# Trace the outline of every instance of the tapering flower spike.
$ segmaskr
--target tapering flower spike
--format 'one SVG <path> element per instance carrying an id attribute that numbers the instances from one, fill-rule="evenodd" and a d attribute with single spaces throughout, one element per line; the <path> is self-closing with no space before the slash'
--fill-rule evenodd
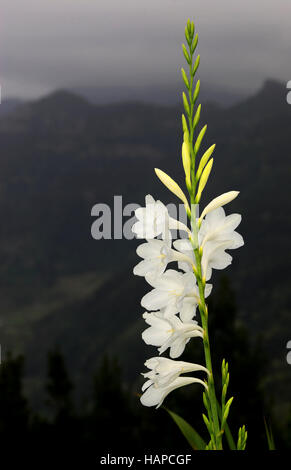
<path id="1" fill-rule="evenodd" d="M 169 352 L 171 359 L 160 357 L 153 357 L 144 364 L 151 370 L 142 375 L 148 379 L 142 387 L 141 403 L 146 406 L 160 406 L 168 394 L 175 389 L 193 383 L 201 383 L 205 388 L 203 399 L 207 414 L 202 415 L 210 437 L 205 449 L 210 450 L 222 449 L 228 415 L 233 398 L 226 400 L 226 396 L 229 379 L 228 365 L 224 360 L 222 366 L 222 386 L 221 407 L 218 408 L 212 364 L 208 326 L 209 313 L 206 300 L 213 286 L 207 282 L 211 277 L 213 269 L 225 269 L 233 260 L 228 251 L 244 245 L 243 237 L 236 231 L 242 217 L 238 214 L 225 215 L 223 207 L 237 197 L 239 191 L 230 191 L 215 198 L 205 207 L 198 219 L 196 213 L 196 206 L 204 194 L 211 173 L 213 169 L 215 144 L 210 145 L 199 160 L 198 155 L 207 130 L 207 124 L 200 128 L 201 104 L 196 105 L 200 90 L 200 79 L 194 84 L 194 78 L 200 63 L 200 56 L 194 57 L 198 39 L 193 22 L 188 20 L 185 30 L 186 45 L 182 45 L 183 53 L 189 67 L 188 72 L 181 68 L 182 78 L 187 90 L 182 93 L 184 109 L 182 116 L 183 139 L 182 148 L 182 160 L 189 200 L 177 182 L 163 171 L 155 168 L 156 174 L 163 184 L 183 202 L 189 221 L 191 229 L 170 217 L 164 204 L 148 195 L 146 199 L 146 207 L 136 210 L 137 223 L 132 228 L 138 238 L 144 238 L 148 241 L 138 247 L 137 253 L 142 259 L 133 270 L 136 275 L 144 276 L 153 289 L 142 297 L 141 304 L 147 311 L 142 315 L 148 326 L 142 333 L 142 337 L 146 344 L 158 347 L 159 354 Z M 201 338 L 204 348 L 205 366 L 172 360 L 181 356 L 188 342 L 195 337 Z M 180 376 L 194 371 L 207 372 L 207 383 L 199 378 Z M 245 428 L 241 428 L 237 448 L 244 449 L 247 435 Z M 187 238 L 172 240 L 171 229 L 182 230 L 187 233 Z M 168 269 L 168 264 L 177 262 L 180 270 Z M 194 318 L 199 309 L 201 327 Z M 196 142 L 193 135 L 197 135 Z M 156 240 L 159 235 L 162 239 Z"/>

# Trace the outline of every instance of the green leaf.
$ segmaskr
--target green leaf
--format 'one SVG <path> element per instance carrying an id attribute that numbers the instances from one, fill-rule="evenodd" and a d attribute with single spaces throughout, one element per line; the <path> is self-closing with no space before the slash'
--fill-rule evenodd
<path id="1" fill-rule="evenodd" d="M 268 446 L 269 450 L 275 450 L 275 446 L 274 439 L 271 426 L 269 428 L 268 426 L 265 418 L 264 417 L 264 422 L 266 434 L 267 439 L 268 443 Z"/>
<path id="2" fill-rule="evenodd" d="M 194 450 L 204 450 L 206 446 L 205 442 L 189 423 L 188 424 L 185 420 L 175 413 L 164 407 L 164 409 L 168 412 L 179 428 L 186 439 L 190 445 Z"/>

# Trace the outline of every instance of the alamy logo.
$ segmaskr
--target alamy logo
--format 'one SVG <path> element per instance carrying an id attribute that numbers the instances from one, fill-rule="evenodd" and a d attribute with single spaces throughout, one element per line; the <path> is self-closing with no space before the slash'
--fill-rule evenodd
<path id="1" fill-rule="evenodd" d="M 137 220 L 135 213 L 136 209 L 140 208 L 145 212 L 145 216 L 140 218 L 139 223 L 143 226 L 144 238 L 148 239 L 153 237 L 149 234 L 149 230 L 148 224 L 151 220 L 156 209 L 155 203 L 148 205 L 146 210 L 136 203 L 131 203 L 123 205 L 122 196 L 114 196 L 113 206 L 103 203 L 99 203 L 94 205 L 91 210 L 91 216 L 96 218 L 91 227 L 91 235 L 95 240 L 106 239 L 122 239 L 131 240 L 137 237 L 132 230 L 133 225 Z M 165 214 L 167 214 L 172 218 L 182 224 L 187 225 L 187 215 L 185 209 L 184 204 L 169 204 L 164 207 L 165 212 L 161 211 L 157 215 L 155 223 L 160 224 L 167 223 Z M 183 238 L 187 237 L 187 233 L 180 231 L 178 226 L 177 229 L 172 230 L 172 238 L 175 239 L 179 236 Z M 195 209 L 198 215 L 199 205 L 195 204 Z"/>

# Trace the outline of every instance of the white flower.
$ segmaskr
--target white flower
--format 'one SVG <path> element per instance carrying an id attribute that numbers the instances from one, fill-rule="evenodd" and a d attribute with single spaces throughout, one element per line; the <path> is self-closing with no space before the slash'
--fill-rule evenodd
<path id="1" fill-rule="evenodd" d="M 172 256 L 171 241 L 169 238 L 165 240 L 156 240 L 158 239 L 149 240 L 148 243 L 144 243 L 139 246 L 136 251 L 138 255 L 144 259 L 137 264 L 134 269 L 133 273 L 140 276 L 151 275 L 154 277 L 159 277 L 165 270 L 169 262 L 172 261 Z"/>
<path id="2" fill-rule="evenodd" d="M 210 242 L 206 244 L 203 250 L 202 261 L 202 269 L 203 277 L 208 281 L 211 277 L 212 273 L 212 269 L 216 269 L 220 270 L 224 269 L 231 264 L 232 260 L 232 256 L 224 251 L 224 250 L 229 248 L 229 243 L 227 240 L 226 242 L 216 243 L 212 243 Z"/>
<path id="3" fill-rule="evenodd" d="M 196 262 L 194 253 L 192 245 L 190 241 L 186 239 L 180 239 L 174 241 L 173 244 L 176 250 L 187 256 L 190 261 L 191 259 L 191 264 L 190 262 L 186 262 L 183 260 L 178 262 L 178 267 L 185 272 L 193 272 L 192 265 L 196 266 Z"/>
<path id="4" fill-rule="evenodd" d="M 244 244 L 242 236 L 238 233 L 235 230 L 241 221 L 241 216 L 238 214 L 232 214 L 226 217 L 225 214 L 224 209 L 221 207 L 212 211 L 206 216 L 201 225 L 199 232 L 199 246 L 203 249 L 202 260 L 202 272 L 206 280 L 210 279 L 212 273 L 212 269 L 225 269 L 232 261 L 231 255 L 225 252 L 225 250 L 238 248 Z"/>
<path id="5" fill-rule="evenodd" d="M 141 398 L 141 403 L 146 406 L 157 406 L 157 408 L 161 405 L 166 396 L 173 390 L 182 386 L 193 383 L 201 383 L 206 389 L 208 385 L 200 379 L 189 377 L 180 377 L 180 374 L 195 371 L 203 371 L 208 373 L 208 370 L 204 367 L 197 364 L 194 364 L 181 361 L 175 361 L 165 358 L 154 357 L 145 362 L 145 366 L 152 370 L 141 375 L 148 379 L 142 387 L 143 394 Z"/>
<path id="6" fill-rule="evenodd" d="M 205 218 L 202 222 L 199 232 L 199 245 L 203 248 L 206 243 L 210 241 L 215 243 L 219 243 L 225 241 L 229 241 L 229 249 L 234 249 L 238 248 L 244 244 L 242 236 L 234 231 L 241 222 L 241 215 L 237 214 L 233 214 L 225 216 L 225 210 L 221 207 L 210 212 Z"/>
<path id="7" fill-rule="evenodd" d="M 242 236 L 238 233 L 235 230 L 241 221 L 241 217 L 238 213 L 225 216 L 224 208 L 220 207 L 207 214 L 201 225 L 198 235 L 198 239 L 199 247 L 203 250 L 202 255 L 202 273 L 206 280 L 211 279 L 212 269 L 225 269 L 232 261 L 232 256 L 224 251 L 238 248 L 244 244 Z M 192 260 L 192 264 L 196 264 L 192 246 L 189 240 L 184 239 L 174 241 L 174 247 L 186 256 Z M 181 261 L 178 265 L 184 272 L 189 272 L 192 268 L 189 262 Z"/>
<path id="8" fill-rule="evenodd" d="M 209 374 L 208 369 L 201 365 L 182 361 L 178 361 L 169 359 L 164 357 L 154 357 L 147 360 L 144 365 L 151 371 L 142 374 L 143 376 L 151 381 L 151 383 L 155 383 L 159 386 L 163 386 L 167 385 L 171 382 L 181 374 L 196 371 L 203 371 Z M 142 390 L 146 389 L 149 384 L 147 382 L 143 385 Z"/>
<path id="9" fill-rule="evenodd" d="M 190 233 L 188 227 L 184 224 L 170 217 L 166 206 L 159 200 L 155 201 L 151 195 L 147 195 L 145 199 L 146 207 L 141 207 L 135 210 L 135 215 L 138 220 L 132 227 L 132 231 L 136 234 L 137 238 L 143 238 L 149 240 L 162 235 L 164 239 L 170 237 L 169 233 L 169 229 L 182 230 Z"/>
<path id="10" fill-rule="evenodd" d="M 168 230 L 169 224 L 169 217 L 167 209 L 164 204 L 160 201 L 155 201 L 151 195 L 147 195 L 145 199 L 146 204 L 146 208 L 140 208 L 136 209 L 135 214 L 138 220 L 133 226 L 132 230 L 137 236 L 139 238 L 153 239 L 161 234 L 165 235 Z"/>
<path id="11" fill-rule="evenodd" d="M 186 323 L 191 321 L 196 314 L 196 309 L 199 303 L 200 299 L 199 289 L 197 285 L 195 285 L 193 290 L 187 295 L 184 297 L 183 304 L 182 308 L 179 315 L 182 322 Z M 204 293 L 204 297 L 207 298 L 210 294 L 212 290 L 212 284 L 206 284 L 205 287 Z"/>
<path id="12" fill-rule="evenodd" d="M 189 272 L 187 273 L 181 273 L 177 271 L 169 269 L 158 278 L 148 275 L 146 277 L 147 282 L 155 288 L 144 296 L 141 301 L 141 305 L 148 310 L 159 310 L 164 309 L 164 315 L 166 316 L 171 314 L 182 313 L 185 308 L 189 309 L 189 299 L 184 303 L 185 297 L 191 295 L 193 305 L 197 304 L 194 297 L 195 287 L 197 288 L 194 274 Z"/>
<path id="13" fill-rule="evenodd" d="M 161 312 L 152 312 L 150 313 L 146 312 L 142 315 L 146 322 L 146 323 L 151 326 L 142 333 L 142 337 L 146 344 L 156 346 L 160 346 L 159 353 L 162 354 L 166 349 L 170 348 L 170 357 L 175 358 L 179 357 L 183 352 L 187 343 L 191 337 L 198 337 L 203 338 L 203 329 L 198 325 L 196 321 L 192 321 L 188 323 L 183 323 L 175 314 L 167 317 L 163 317 Z"/>
<path id="14" fill-rule="evenodd" d="M 160 240 L 156 239 L 150 240 L 146 243 L 141 244 L 136 251 L 138 255 L 144 259 L 136 265 L 133 271 L 134 275 L 145 276 L 149 276 L 155 279 L 159 277 L 165 270 L 169 262 L 171 262 L 180 260 L 185 262 L 192 263 L 191 259 L 179 252 L 171 248 L 171 238 L 168 237 L 164 240 Z"/>
<path id="15" fill-rule="evenodd" d="M 200 379 L 188 377 L 179 377 L 172 381 L 168 386 L 160 387 L 154 384 L 150 385 L 145 391 L 141 397 L 140 400 L 143 405 L 148 407 L 152 406 L 156 406 L 156 408 L 159 408 L 163 402 L 166 396 L 172 391 L 182 386 L 194 383 L 200 383 L 204 386 L 204 382 Z"/>

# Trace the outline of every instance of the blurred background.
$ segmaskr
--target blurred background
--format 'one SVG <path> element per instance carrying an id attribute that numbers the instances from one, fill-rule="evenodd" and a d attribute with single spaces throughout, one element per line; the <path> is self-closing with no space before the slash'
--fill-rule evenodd
<path id="1" fill-rule="evenodd" d="M 36 448 L 75 457 L 77 447 L 84 457 L 94 460 L 108 452 L 118 455 L 142 454 L 148 449 L 163 452 L 189 449 L 165 410 L 142 409 L 138 397 L 145 360 L 157 352 L 142 343 L 141 333 L 145 327 L 139 300 L 148 289 L 144 280 L 133 276 L 132 269 L 137 262 L 136 241 L 117 240 L 94 240 L 91 235 L 91 208 L 99 202 L 113 207 L 113 195 L 122 195 L 124 205 L 131 202 L 143 205 L 145 195 L 149 193 L 167 203 L 176 202 L 154 177 L 153 167 L 161 168 L 183 184 L 180 153 L 181 143 L 181 93 L 183 88 L 179 70 L 184 64 L 181 47 L 187 17 L 194 20 L 199 37 L 198 51 L 202 58 L 197 77 L 201 79 L 201 125 L 209 124 L 203 149 L 216 142 L 214 171 L 203 204 L 222 192 L 239 188 L 241 195 L 227 210 L 241 213 L 244 218 L 239 230 L 244 236 L 246 246 L 234 253 L 233 265 L 222 273 L 216 272 L 213 280 L 215 287 L 210 300 L 210 332 L 217 374 L 223 357 L 230 362 L 231 380 L 230 390 L 235 396 L 230 423 L 236 431 L 241 424 L 246 424 L 249 432 L 249 448 L 267 449 L 264 427 L 264 417 L 271 423 L 278 449 L 291 449 L 291 366 L 287 361 L 287 342 L 291 340 L 290 291 L 290 176 L 291 107 L 287 102 L 287 83 L 290 79 L 291 4 L 283 0 L 250 2 L 174 0 L 138 2 L 131 0 L 87 0 L 16 1 L 1 0 L 0 77 L 2 100 L 0 106 L 0 337 L 2 356 L 0 371 L 0 435 L 7 448 L 23 444 L 28 455 Z M 166 405 L 183 416 L 203 433 L 201 389 L 190 387 L 168 396 Z M 193 341 L 186 350 L 183 360 L 203 360 L 199 345 Z"/>

